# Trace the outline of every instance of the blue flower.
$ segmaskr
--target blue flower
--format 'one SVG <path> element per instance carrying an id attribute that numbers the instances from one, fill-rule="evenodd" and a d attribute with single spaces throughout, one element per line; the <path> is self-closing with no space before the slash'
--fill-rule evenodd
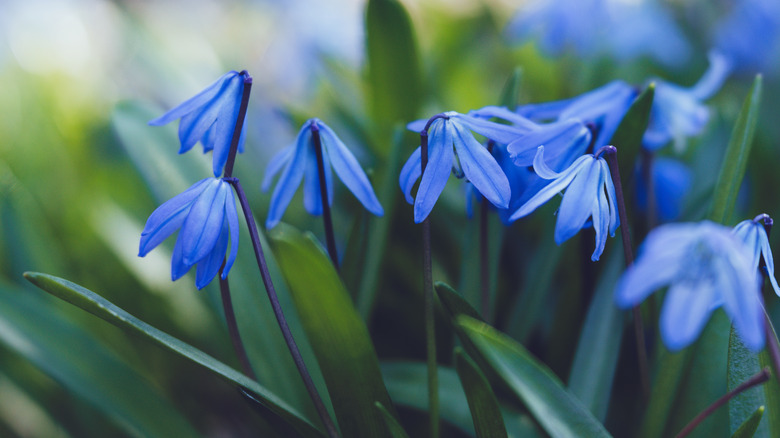
<path id="1" fill-rule="evenodd" d="M 301 182 L 304 178 L 304 206 L 311 215 L 322 215 L 322 204 L 316 154 L 312 131 L 318 129 L 321 140 L 329 205 L 332 205 L 333 197 L 332 166 L 336 173 L 347 187 L 364 206 L 368 210 L 379 217 L 384 213 L 367 177 L 356 159 L 332 129 L 314 117 L 303 124 L 294 144 L 287 146 L 269 161 L 262 185 L 263 192 L 268 192 L 275 175 L 284 168 L 273 192 L 265 227 L 269 229 L 277 225 Z"/>
<path id="2" fill-rule="evenodd" d="M 432 122 L 428 131 L 428 146 L 429 160 L 414 200 L 411 194 L 415 181 L 421 176 L 421 146 L 415 150 L 401 170 L 399 182 L 407 201 L 414 206 L 414 221 L 419 224 L 427 217 L 444 188 L 451 172 L 470 181 L 482 195 L 499 208 L 508 208 L 511 192 L 508 180 L 493 156 L 473 136 L 469 131 L 474 131 L 498 143 L 508 144 L 520 134 L 516 128 L 491 122 L 455 112 L 447 112 Z M 427 120 L 420 120 L 407 125 L 408 129 L 419 132 L 425 127 Z"/>
<path id="3" fill-rule="evenodd" d="M 560 173 L 555 172 L 546 165 L 543 157 L 544 147 L 540 145 L 533 164 L 534 170 L 541 178 L 553 180 L 513 213 L 509 220 L 514 221 L 531 213 L 566 188 L 559 210 L 555 233 L 555 242 L 560 245 L 585 227 L 590 217 L 596 234 L 596 247 L 590 259 L 597 261 L 604 249 L 608 233 L 613 236 L 619 224 L 615 191 L 607 163 L 603 158 L 588 154 L 579 158 L 568 168 Z"/>
<path id="4" fill-rule="evenodd" d="M 655 91 L 653 103 L 647 129 L 643 137 L 643 146 L 649 150 L 656 150 L 674 138 L 677 151 L 683 149 L 686 137 L 697 135 L 702 131 L 709 118 L 709 109 L 701 103 L 717 92 L 728 75 L 731 68 L 730 64 L 722 54 L 714 51 L 709 53 L 710 67 L 696 84 L 690 88 L 684 88 L 661 80 L 655 79 Z"/>
<path id="5" fill-rule="evenodd" d="M 761 299 L 757 285 L 757 269 L 751 265 L 751 254 L 745 245 L 726 227 L 707 221 L 699 223 L 680 223 L 663 225 L 653 230 L 644 241 L 637 262 L 629 267 L 618 282 L 615 297 L 617 305 L 622 308 L 629 308 L 637 305 L 655 290 L 669 286 L 660 316 L 660 330 L 663 341 L 671 351 L 679 350 L 689 345 L 696 339 L 714 310 L 722 306 L 732 321 L 738 334 L 746 345 L 757 352 L 764 345 L 763 312 Z"/>
<path id="6" fill-rule="evenodd" d="M 181 229 L 177 238 L 172 257 L 172 280 L 175 281 L 187 273 L 192 266 L 197 264 L 196 285 L 200 290 L 207 285 L 219 271 L 225 260 L 222 278 L 225 279 L 235 260 L 238 248 L 238 217 L 234 197 L 230 183 L 218 178 L 207 178 L 198 182 L 185 191 L 161 205 L 150 216 L 142 232 L 138 256 L 144 256 L 177 230 Z M 224 256 L 230 241 L 230 253 L 226 261 Z"/>
<path id="7" fill-rule="evenodd" d="M 780 51 L 780 3 L 775 0 L 742 0 L 728 3 L 733 4 L 729 15 L 724 18 L 717 26 L 715 33 L 714 44 L 717 49 L 725 54 L 735 69 L 754 74 L 758 71 L 777 70 Z"/>
<path id="8" fill-rule="evenodd" d="M 652 160 L 651 176 L 656 203 L 656 216 L 662 222 L 668 222 L 676 220 L 681 214 L 684 199 L 691 185 L 692 177 L 692 172 L 686 165 L 681 162 L 671 158 L 660 157 Z M 638 171 L 636 181 L 637 206 L 640 211 L 647 211 L 647 189 L 645 180 Z"/>
<path id="9" fill-rule="evenodd" d="M 198 94 L 169 111 L 162 116 L 149 122 L 150 125 L 159 126 L 181 118 L 178 131 L 181 147 L 178 153 L 184 153 L 191 149 L 199 140 L 202 144 L 204 153 L 213 150 L 213 172 L 216 177 L 221 175 L 227 160 L 234 130 L 238 117 L 245 81 L 251 81 L 251 77 L 245 72 L 239 73 L 231 70 Z M 246 124 L 244 124 L 239 140 L 238 152 L 243 152 Z"/>
<path id="10" fill-rule="evenodd" d="M 764 262 L 764 266 L 767 272 L 767 276 L 776 294 L 780 297 L 780 289 L 774 275 L 774 266 L 773 257 L 764 225 L 759 222 L 764 218 L 771 223 L 771 218 L 767 215 L 760 215 L 754 219 L 742 221 L 735 227 L 733 231 L 736 236 L 747 245 L 748 248 L 752 251 L 751 266 L 759 267 L 762 257 Z"/>
<path id="11" fill-rule="evenodd" d="M 595 131 L 596 138 L 593 143 L 593 150 L 597 150 L 608 144 L 629 108 L 638 94 L 638 90 L 622 81 L 613 81 L 599 88 L 570 99 L 536 104 L 530 104 L 519 107 L 516 112 L 521 115 L 535 121 L 555 120 L 563 122 L 572 119 L 577 119 L 585 123 L 592 124 Z"/>

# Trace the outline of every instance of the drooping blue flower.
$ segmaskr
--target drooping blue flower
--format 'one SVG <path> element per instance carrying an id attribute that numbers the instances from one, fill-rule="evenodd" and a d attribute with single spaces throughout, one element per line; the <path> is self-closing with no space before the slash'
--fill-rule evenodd
<path id="1" fill-rule="evenodd" d="M 164 125 L 177 119 L 181 119 L 178 131 L 181 147 L 178 153 L 186 153 L 200 141 L 204 152 L 213 151 L 213 172 L 216 177 L 221 175 L 227 160 L 234 130 L 238 117 L 245 81 L 251 81 L 251 77 L 245 72 L 230 71 L 195 96 L 177 106 L 160 117 L 149 122 L 150 125 L 157 126 Z M 238 152 L 243 152 L 246 124 L 244 124 L 239 140 Z"/>
<path id="2" fill-rule="evenodd" d="M 731 69 L 731 65 L 722 54 L 712 51 L 709 55 L 710 65 L 708 69 L 698 82 L 692 88 L 685 88 L 655 78 L 655 93 L 647 129 L 643 137 L 643 146 L 649 150 L 656 150 L 674 139 L 676 150 L 682 150 L 687 137 L 698 135 L 703 129 L 709 119 L 709 108 L 701 102 L 709 98 L 719 90 Z"/>
<path id="3" fill-rule="evenodd" d="M 493 156 L 473 136 L 470 131 L 474 131 L 498 143 L 506 144 L 515 139 L 519 133 L 516 128 L 453 112 L 447 112 L 432 122 L 428 130 L 428 164 L 417 191 L 416 198 L 411 195 L 412 188 L 422 172 L 421 165 L 421 146 L 415 150 L 401 170 L 399 182 L 408 203 L 414 204 L 414 221 L 419 224 L 427 217 L 445 186 L 450 174 L 465 178 L 473 184 L 482 195 L 499 208 L 506 208 L 510 202 L 511 190 L 507 178 Z M 407 128 L 416 132 L 422 131 L 428 120 L 420 120 L 408 124 Z"/>
<path id="4" fill-rule="evenodd" d="M 164 203 L 151 214 L 142 232 L 139 249 L 139 257 L 144 256 L 174 232 L 180 229 L 172 256 L 172 280 L 175 281 L 188 272 L 191 267 L 197 264 L 196 285 L 200 290 L 213 279 L 225 261 L 222 278 L 226 278 L 236 258 L 238 247 L 238 217 L 233 192 L 229 182 L 216 178 L 207 178 L 198 182 L 182 193 Z M 224 261 L 229 241 L 230 243 L 230 255 Z"/>
<path id="5" fill-rule="evenodd" d="M 746 346 L 756 351 L 761 349 L 764 344 L 763 315 L 762 304 L 757 285 L 757 268 L 750 264 L 752 255 L 745 245 L 726 227 L 707 221 L 697 223 L 679 223 L 663 225 L 653 230 L 642 245 L 638 259 L 626 271 L 618 282 L 615 294 L 616 304 L 622 308 L 629 308 L 637 305 L 655 290 L 669 286 L 660 316 L 660 329 L 662 340 L 671 351 L 677 351 L 689 345 L 697 338 L 713 311 L 722 305 Z"/>
<path id="6" fill-rule="evenodd" d="M 681 214 L 684 199 L 691 185 L 692 177 L 692 172 L 686 165 L 675 159 L 664 157 L 659 157 L 652 160 L 651 176 L 655 198 L 656 214 L 658 219 L 662 222 L 668 222 L 676 220 Z M 647 189 L 645 180 L 638 170 L 636 181 L 637 206 L 641 212 L 648 209 Z"/>
<path id="7" fill-rule="evenodd" d="M 780 64 L 778 57 L 780 53 L 780 3 L 775 0 L 742 0 L 729 2 L 731 9 L 729 13 L 716 27 L 714 38 L 714 46 L 727 57 L 736 70 L 753 74 L 760 72 L 777 71 Z"/>
<path id="8" fill-rule="evenodd" d="M 774 266 L 773 257 L 764 225 L 760 223 L 761 219 L 771 221 L 768 215 L 759 215 L 755 219 L 742 221 L 734 228 L 733 232 L 752 252 L 752 256 L 750 266 L 759 267 L 762 259 L 763 259 L 767 275 L 776 294 L 780 297 L 780 290 L 774 274 Z"/>
<path id="9" fill-rule="evenodd" d="M 591 259 L 597 261 L 604 249 L 608 233 L 613 236 L 619 224 L 615 191 L 608 166 L 603 156 L 596 157 L 591 154 L 584 155 L 576 160 L 569 168 L 559 173 L 554 171 L 547 166 L 543 157 L 545 147 L 540 146 L 533 164 L 534 170 L 540 177 L 553 181 L 543 188 L 511 215 L 510 220 L 514 221 L 529 214 L 561 192 L 566 189 L 559 209 L 555 232 L 555 242 L 559 245 L 579 232 L 591 217 L 596 236 L 596 246 Z"/>
<path id="10" fill-rule="evenodd" d="M 576 97 L 564 100 L 524 105 L 517 108 L 516 112 L 520 115 L 535 121 L 547 121 L 552 120 L 564 122 L 574 119 L 592 125 L 596 137 L 593 143 L 593 150 L 597 150 L 608 144 L 629 108 L 639 93 L 637 89 L 622 81 L 614 81 Z"/>
<path id="11" fill-rule="evenodd" d="M 269 161 L 262 184 L 262 189 L 265 193 L 270 189 L 274 176 L 283 169 L 272 195 L 268 216 L 266 222 L 266 228 L 270 229 L 278 224 L 302 180 L 304 180 L 304 206 L 311 215 L 320 215 L 323 211 L 315 146 L 312 131 L 318 130 L 322 146 L 326 185 L 329 205 L 333 203 L 333 187 L 331 166 L 342 181 L 369 212 L 381 217 L 384 212 L 366 175 L 355 158 L 331 128 L 315 118 L 305 122 L 298 134 L 295 143 L 283 149 Z"/>

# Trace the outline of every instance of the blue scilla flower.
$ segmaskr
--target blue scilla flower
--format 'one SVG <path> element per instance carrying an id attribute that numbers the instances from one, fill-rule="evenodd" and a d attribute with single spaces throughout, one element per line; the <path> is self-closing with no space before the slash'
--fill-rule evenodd
<path id="1" fill-rule="evenodd" d="M 746 220 L 739 223 L 733 230 L 734 234 L 752 251 L 751 266 L 759 267 L 761 260 L 763 259 L 767 275 L 776 294 L 780 297 L 780 289 L 774 275 L 774 266 L 773 257 L 764 225 L 759 222 L 763 219 L 771 224 L 771 218 L 767 215 L 762 214 L 751 220 Z"/>
<path id="2" fill-rule="evenodd" d="M 664 157 L 659 157 L 652 160 L 651 178 L 655 197 L 656 215 L 661 222 L 669 222 L 678 219 L 682 211 L 686 194 L 691 187 L 692 177 L 692 171 L 683 163 L 675 159 Z M 641 211 L 646 211 L 648 207 L 646 180 L 637 172 L 636 184 L 637 206 Z"/>
<path id="3" fill-rule="evenodd" d="M 603 86 L 573 98 L 557 101 L 524 105 L 515 110 L 518 114 L 535 121 L 546 121 L 553 120 L 562 122 L 573 119 L 592 125 L 595 137 L 593 144 L 593 150 L 598 150 L 609 142 L 629 108 L 637 96 L 639 91 L 634 87 L 622 81 L 613 81 Z"/>
<path id="4" fill-rule="evenodd" d="M 543 188 L 511 215 L 510 220 L 514 221 L 529 214 L 561 192 L 566 189 L 560 206 L 554 235 L 555 241 L 559 245 L 573 236 L 587 225 L 590 217 L 596 234 L 596 247 L 591 258 L 594 262 L 598 260 L 604 249 L 608 233 L 613 236 L 619 224 L 615 190 L 607 163 L 602 156 L 584 155 L 576 160 L 569 168 L 559 173 L 554 171 L 547 166 L 543 157 L 545 146 L 540 146 L 533 164 L 534 170 L 542 179 L 554 180 Z"/>
<path id="5" fill-rule="evenodd" d="M 649 150 L 655 150 L 674 140 L 676 149 L 681 151 L 687 137 L 698 135 L 704 128 L 709 118 L 709 108 L 701 102 L 717 93 L 732 68 L 725 56 L 713 50 L 709 55 L 710 66 L 698 82 L 692 87 L 686 88 L 660 80 L 655 80 L 655 93 L 648 126 L 642 141 L 644 147 Z"/>
<path id="6" fill-rule="evenodd" d="M 161 205 L 150 216 L 142 232 L 138 256 L 144 256 L 174 232 L 180 229 L 172 256 L 172 280 L 174 281 L 186 274 L 192 266 L 197 264 L 196 286 L 200 289 L 206 286 L 218 272 L 223 262 L 230 241 L 230 253 L 223 268 L 222 278 L 226 279 L 236 257 L 238 248 L 238 217 L 233 192 L 229 182 L 217 178 L 207 178 L 198 182 L 185 191 Z"/>
<path id="7" fill-rule="evenodd" d="M 458 177 L 465 177 L 487 199 L 499 208 L 507 208 L 510 200 L 511 190 L 506 176 L 493 156 L 473 136 L 470 131 L 480 134 L 493 141 L 503 144 L 509 143 L 517 137 L 519 132 L 516 128 L 453 112 L 446 112 L 432 122 L 428 130 L 428 152 L 429 160 L 414 199 L 411 194 L 412 188 L 422 172 L 421 165 L 421 146 L 416 149 L 402 168 L 399 181 L 407 202 L 414 205 L 414 221 L 419 224 L 427 217 L 445 186 L 451 172 Z M 408 129 L 419 133 L 425 126 L 428 120 L 419 120 L 406 125 Z"/>
<path id="8" fill-rule="evenodd" d="M 245 81 L 251 81 L 251 77 L 245 72 L 232 71 L 227 73 L 198 94 L 177 106 L 160 117 L 149 122 L 150 125 L 157 126 L 163 125 L 181 118 L 178 131 L 181 147 L 178 153 L 186 153 L 200 141 L 204 152 L 213 151 L 213 172 L 215 176 L 221 176 L 228 157 L 233 134 L 238 117 Z M 239 140 L 238 152 L 243 152 L 246 124 L 244 124 Z"/>
<path id="9" fill-rule="evenodd" d="M 320 215 L 323 211 L 314 139 L 312 133 L 315 129 L 319 134 L 322 146 L 326 185 L 329 205 L 332 205 L 333 195 L 332 168 L 347 187 L 364 206 L 367 210 L 378 216 L 382 216 L 384 212 L 366 175 L 355 158 L 331 128 L 316 118 L 305 121 L 294 143 L 283 149 L 269 161 L 262 184 L 262 189 L 265 193 L 270 189 L 274 176 L 283 169 L 272 195 L 268 216 L 266 222 L 266 228 L 270 229 L 278 224 L 302 180 L 304 180 L 304 206 L 311 215 Z"/>
<path id="10" fill-rule="evenodd" d="M 730 228 L 707 221 L 698 223 L 679 223 L 663 225 L 653 230 L 647 237 L 640 250 L 639 256 L 635 263 L 627 269 L 617 284 L 615 299 L 618 306 L 625 309 L 636 306 L 655 290 L 668 286 L 660 318 L 660 329 L 662 340 L 671 351 L 677 351 L 689 345 L 697 338 L 713 311 L 721 305 L 732 321 L 738 334 L 746 345 L 757 352 L 764 346 L 763 315 L 762 304 L 757 286 L 757 268 L 750 264 L 752 255 L 748 249 L 732 232 Z"/>

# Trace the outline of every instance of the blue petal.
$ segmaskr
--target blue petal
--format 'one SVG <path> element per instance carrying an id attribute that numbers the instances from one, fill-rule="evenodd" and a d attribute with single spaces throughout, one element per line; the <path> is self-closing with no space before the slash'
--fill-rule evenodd
<path id="1" fill-rule="evenodd" d="M 191 266 L 205 257 L 213 248 L 220 234 L 224 216 L 224 207 L 227 190 L 231 190 L 228 183 L 214 179 L 193 204 L 181 230 L 179 238 L 182 242 L 182 253 L 184 263 Z"/>
<path id="2" fill-rule="evenodd" d="M 690 91 L 693 96 L 699 100 L 707 100 L 719 90 L 730 72 L 732 67 L 731 64 L 725 56 L 716 50 L 713 50 L 708 53 L 708 57 L 710 64 L 708 69 L 696 84 L 692 87 Z"/>
<path id="3" fill-rule="evenodd" d="M 263 180 L 261 184 L 261 190 L 266 193 L 270 188 L 272 182 L 275 175 L 280 172 L 285 165 L 290 161 L 295 151 L 295 144 L 291 144 L 279 151 L 268 163 Z"/>
<path id="4" fill-rule="evenodd" d="M 546 161 L 553 167 L 566 166 L 584 153 L 591 141 L 591 133 L 579 120 L 571 119 L 561 122 L 557 122 L 538 126 L 535 130 L 524 134 L 509 144 L 507 148 L 517 166 L 528 166 L 532 164 L 536 153 L 536 149 L 541 145 L 545 146 Z"/>
<path id="5" fill-rule="evenodd" d="M 416 223 L 422 222 L 429 214 L 446 184 L 452 167 L 453 157 L 453 138 L 449 123 L 440 119 L 433 123 L 429 137 L 428 149 L 429 153 L 429 159 L 416 194 L 414 209 L 414 219 Z"/>
<path id="6" fill-rule="evenodd" d="M 761 249 L 760 250 L 764 259 L 765 265 L 770 282 L 776 294 L 780 297 L 780 286 L 779 288 L 774 273 L 774 266 L 773 255 L 768 241 L 768 237 L 762 225 L 757 224 Z"/>
<path id="7" fill-rule="evenodd" d="M 180 118 L 199 108 L 214 98 L 220 91 L 224 82 L 229 80 L 233 77 L 239 74 L 235 71 L 230 71 L 222 76 L 202 91 L 195 96 L 182 103 L 166 113 L 162 116 L 149 122 L 149 125 L 158 126 L 163 125 Z"/>
<path id="8" fill-rule="evenodd" d="M 182 252 L 183 241 L 180 234 L 177 240 L 172 254 L 171 265 L 171 275 L 172 281 L 176 281 L 188 272 L 192 265 L 190 264 L 186 264 L 183 259 L 183 250 Z"/>
<path id="9" fill-rule="evenodd" d="M 670 351 L 677 351 L 687 346 L 697 338 L 707 321 L 714 308 L 710 305 L 717 299 L 715 285 L 709 281 L 703 280 L 696 282 L 685 281 L 676 283 L 670 287 L 665 299 L 661 313 L 660 330 L 662 338 Z"/>
<path id="10" fill-rule="evenodd" d="M 271 198 L 266 224 L 266 229 L 271 229 L 279 222 L 296 191 L 303 177 L 308 151 L 311 141 L 310 123 L 305 123 L 301 129 L 296 140 L 296 145 L 293 157 L 289 161 L 284 171 L 278 181 Z"/>
<path id="11" fill-rule="evenodd" d="M 477 188 L 484 197 L 499 208 L 507 208 L 511 195 L 508 179 L 501 168 L 490 153 L 463 128 L 454 122 L 452 126 L 455 138 L 454 145 L 464 172 L 469 181 Z"/>
<path id="12" fill-rule="evenodd" d="M 750 252 L 739 242 L 735 242 L 733 250 L 726 250 L 721 258 L 716 259 L 713 268 L 716 276 L 717 286 L 721 293 L 724 309 L 732 320 L 736 330 L 745 345 L 754 351 L 759 351 L 764 345 L 764 314 L 758 286 L 757 269 L 749 264 Z"/>
<path id="13" fill-rule="evenodd" d="M 597 160 L 588 155 L 589 161 L 583 166 L 567 189 L 560 206 L 554 235 L 555 243 L 560 244 L 572 237 L 580 231 L 591 214 L 596 203 L 597 191 L 601 188 L 599 184 L 600 170 Z"/>
<path id="14" fill-rule="evenodd" d="M 183 116 L 179 124 L 178 135 L 181 144 L 179 152 L 181 154 L 187 152 L 206 136 L 206 134 L 214 124 L 220 108 L 212 102 L 208 102 L 204 107 Z M 209 139 L 203 141 L 205 149 Z"/>
<path id="15" fill-rule="evenodd" d="M 470 116 L 484 119 L 495 118 L 499 118 L 511 123 L 521 131 L 532 130 L 537 128 L 537 124 L 525 117 L 509 110 L 505 107 L 491 106 L 487 106 L 480 109 L 470 111 L 467 116 Z"/>
<path id="16" fill-rule="evenodd" d="M 223 280 L 227 278 L 229 272 L 233 265 L 238 253 L 239 235 L 239 220 L 234 198 L 234 194 L 231 189 L 231 193 L 226 196 L 225 212 L 230 234 L 230 253 L 226 261 L 222 276 Z"/>
<path id="17" fill-rule="evenodd" d="M 421 147 L 418 147 L 412 154 L 404 165 L 400 173 L 399 182 L 401 188 L 405 196 L 406 201 L 412 205 L 414 201 L 411 192 L 415 183 L 420 176 L 421 172 Z"/>
<path id="18" fill-rule="evenodd" d="M 596 246 L 591 258 L 592 261 L 598 261 L 600 256 L 603 252 L 606 243 L 609 225 L 610 225 L 610 209 L 604 187 L 604 173 L 600 168 L 599 175 L 597 201 L 595 208 L 592 212 L 593 227 L 596 235 Z"/>
<path id="19" fill-rule="evenodd" d="M 320 122 L 321 134 L 324 148 L 336 173 L 342 181 L 347 187 L 364 206 L 368 210 L 375 215 L 382 216 L 384 212 L 382 207 L 374 192 L 372 187 L 366 175 L 353 155 L 330 127 Z"/>
<path id="20" fill-rule="evenodd" d="M 197 263 L 196 276 L 196 285 L 198 289 L 204 288 L 217 274 L 225 258 L 225 253 L 227 249 L 229 233 L 226 217 L 224 218 L 218 239 L 213 247 L 206 256 Z"/>
<path id="21" fill-rule="evenodd" d="M 429 119 L 420 119 L 415 121 L 414 121 L 407 124 L 407 129 L 418 133 L 423 130 Z"/>
<path id="22" fill-rule="evenodd" d="M 198 182 L 182 193 L 167 201 L 157 208 L 150 216 L 142 232 L 139 250 L 139 256 L 143 257 L 152 249 L 158 245 L 175 231 L 180 228 L 189 212 L 191 205 L 194 201 L 202 192 L 211 178 L 207 178 Z"/>
<path id="23" fill-rule="evenodd" d="M 213 148 L 213 171 L 215 176 L 221 175 L 229 154 L 230 147 L 238 116 L 244 84 L 242 77 L 238 76 L 231 80 L 227 89 L 218 97 L 219 101 L 220 111 L 217 117 L 215 142 Z"/>
<path id="24" fill-rule="evenodd" d="M 519 137 L 523 131 L 513 126 L 500 124 L 456 113 L 450 116 L 450 122 L 454 125 L 461 124 L 469 129 L 482 135 L 489 139 L 493 140 L 498 143 L 507 144 Z"/>
<path id="25" fill-rule="evenodd" d="M 319 178 L 319 173 L 315 149 L 316 145 L 312 144 L 305 160 L 304 181 L 304 206 L 307 212 L 313 215 L 321 215 L 323 212 Z M 323 153 L 323 164 L 326 182 L 328 201 L 329 207 L 333 202 L 333 189 L 331 164 L 327 154 Z"/>
<path id="26" fill-rule="evenodd" d="M 614 185 L 608 165 L 602 155 L 599 159 L 599 163 L 601 167 L 601 171 L 604 176 L 604 183 L 607 195 L 607 200 L 608 202 L 607 207 L 609 210 L 609 234 L 614 237 L 616 229 L 620 224 L 620 219 L 618 213 L 616 194 Z"/>
<path id="27" fill-rule="evenodd" d="M 558 119 L 561 113 L 573 103 L 577 97 L 568 99 L 556 101 L 533 104 L 528 104 L 518 107 L 516 111 L 521 116 L 537 121 L 544 121 Z"/>
<path id="28" fill-rule="evenodd" d="M 654 291 L 671 282 L 679 275 L 682 251 L 677 251 L 670 251 L 666 254 L 659 254 L 652 251 L 645 251 L 634 264 L 629 267 L 619 281 L 615 290 L 615 301 L 617 306 L 624 309 L 636 306 Z M 673 243 L 679 243 L 679 238 L 673 242 L 663 234 L 658 234 L 654 232 L 649 235 L 645 245 L 652 239 Z M 675 249 L 680 248 L 674 244 Z"/>

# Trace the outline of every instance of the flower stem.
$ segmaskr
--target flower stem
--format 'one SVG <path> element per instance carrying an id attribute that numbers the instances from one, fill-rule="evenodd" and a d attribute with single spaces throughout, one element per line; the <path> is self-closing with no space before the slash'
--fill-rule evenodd
<path id="1" fill-rule="evenodd" d="M 771 375 L 768 367 L 764 367 L 761 371 L 754 375 L 731 391 L 721 397 L 709 406 L 697 416 L 676 435 L 676 438 L 683 438 L 688 435 L 704 420 L 717 409 L 728 402 L 728 401 L 746 390 L 763 383 L 769 380 Z"/>
<path id="2" fill-rule="evenodd" d="M 248 376 L 255 380 L 258 380 L 252 368 L 245 348 L 241 339 L 232 304 L 228 279 L 222 279 L 222 270 L 224 267 L 224 261 L 223 266 L 220 270 L 219 275 L 219 281 L 222 303 L 226 321 L 228 327 L 230 338 L 244 372 Z"/>
<path id="3" fill-rule="evenodd" d="M 266 290 L 275 316 L 289 350 L 302 379 L 328 434 L 332 438 L 339 436 L 335 425 L 330 417 L 307 369 L 299 350 L 286 321 L 268 270 L 255 221 L 242 186 L 237 178 L 225 178 L 225 180 L 232 184 L 238 196 L 246 220 L 262 280 Z"/>
<path id="4" fill-rule="evenodd" d="M 311 125 L 311 130 L 317 163 L 323 218 L 324 227 L 328 252 L 333 264 L 337 271 L 339 270 L 338 254 L 337 251 L 328 196 L 327 183 L 325 173 L 322 143 L 319 131 L 319 127 L 315 121 Z"/>
<path id="5" fill-rule="evenodd" d="M 429 409 L 429 437 L 434 438 L 439 438 L 439 409 L 437 356 L 436 347 L 434 300 L 432 274 L 431 240 L 430 229 L 430 220 L 427 216 L 422 222 L 423 256 L 423 276 L 424 310 L 427 362 Z M 421 176 L 425 172 L 428 162 L 428 134 L 427 130 L 436 116 L 434 116 L 420 133 L 421 137 Z"/>
<path id="6" fill-rule="evenodd" d="M 616 201 L 621 225 L 620 227 L 626 268 L 633 264 L 633 254 L 632 250 L 624 197 L 617 158 L 617 149 L 613 146 L 605 146 L 596 153 L 597 156 L 604 152 L 609 167 L 611 176 L 615 190 Z M 649 368 L 645 342 L 644 331 L 641 313 L 639 306 L 634 306 L 632 310 L 634 325 L 641 384 L 644 397 L 646 401 L 649 396 Z"/>
<path id="7" fill-rule="evenodd" d="M 489 205 L 487 199 L 483 198 L 480 207 L 480 227 L 479 231 L 480 245 L 480 264 L 481 304 L 482 316 L 485 321 L 490 323 L 492 318 L 490 290 L 489 271 Z M 491 139 L 487 144 L 488 153 L 492 153 L 494 143 Z"/>

